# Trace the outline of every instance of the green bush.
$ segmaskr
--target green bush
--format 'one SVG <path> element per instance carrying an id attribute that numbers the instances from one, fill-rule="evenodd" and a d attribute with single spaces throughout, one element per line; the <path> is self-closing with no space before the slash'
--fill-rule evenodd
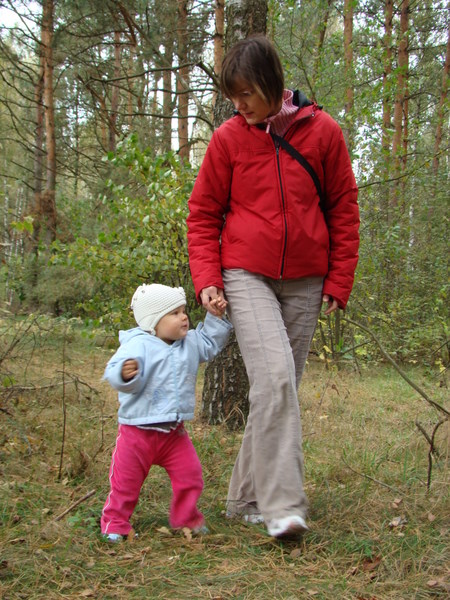
<path id="1" fill-rule="evenodd" d="M 100 198 L 100 208 L 96 216 L 96 238 L 78 237 L 71 243 L 54 243 L 51 265 L 64 265 L 80 272 L 93 283 L 91 297 L 81 296 L 78 305 L 78 315 L 86 317 L 96 324 L 116 329 L 131 325 L 128 307 L 132 295 L 137 285 L 146 282 L 155 282 L 184 287 L 188 298 L 188 308 L 192 319 L 195 323 L 201 315 L 195 299 L 188 264 L 186 231 L 187 203 L 195 176 L 190 166 L 183 164 L 173 152 L 155 157 L 149 149 L 141 149 L 136 135 L 131 135 L 119 145 L 116 153 L 108 155 L 107 159 L 112 169 L 113 177 L 107 181 L 107 193 Z"/>

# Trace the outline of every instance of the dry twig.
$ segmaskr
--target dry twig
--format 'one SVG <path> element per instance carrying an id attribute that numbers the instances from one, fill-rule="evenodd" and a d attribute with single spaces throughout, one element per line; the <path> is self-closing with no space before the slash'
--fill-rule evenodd
<path id="1" fill-rule="evenodd" d="M 362 473 L 356 470 L 347 463 L 344 458 L 342 458 L 343 462 L 347 467 L 349 469 L 356 474 L 369 480 L 388 489 L 389 489 L 399 495 L 401 495 L 401 491 L 398 490 L 398 489 L 391 486 L 368 475 L 364 473 Z"/>
<path id="2" fill-rule="evenodd" d="M 96 490 L 94 489 L 89 492 L 75 502 L 70 506 L 62 513 L 55 518 L 54 520 L 55 522 L 60 520 L 71 511 L 83 502 L 95 494 Z"/>
<path id="3" fill-rule="evenodd" d="M 360 328 L 371 336 L 372 338 L 377 344 L 382 354 L 390 363 L 405 381 L 427 401 L 428 403 L 439 411 L 446 415 L 447 419 L 450 415 L 450 412 L 448 411 L 442 406 L 430 398 L 423 389 L 413 382 L 399 366 L 384 348 L 379 340 L 373 332 L 368 328 L 357 322 L 345 317 L 344 320 Z"/>

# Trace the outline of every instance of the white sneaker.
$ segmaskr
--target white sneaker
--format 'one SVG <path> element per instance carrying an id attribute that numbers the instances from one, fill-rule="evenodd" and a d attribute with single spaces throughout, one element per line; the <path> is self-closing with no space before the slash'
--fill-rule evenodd
<path id="1" fill-rule="evenodd" d="M 265 522 L 263 515 L 260 513 L 238 514 L 233 514 L 227 511 L 225 515 L 227 519 L 236 519 L 241 520 L 245 523 L 254 525 L 261 524 Z"/>
<path id="2" fill-rule="evenodd" d="M 107 541 L 114 543 L 118 543 L 123 541 L 125 540 L 129 541 L 138 537 L 138 534 L 133 531 L 135 530 L 130 530 L 130 532 L 128 535 L 124 535 L 116 533 L 103 534 L 103 538 Z"/>
<path id="3" fill-rule="evenodd" d="M 103 536 L 105 540 L 115 543 L 123 541 L 124 537 L 123 535 L 115 533 L 110 533 L 108 534 L 104 534 Z"/>
<path id="4" fill-rule="evenodd" d="M 191 530 L 193 535 L 197 535 L 201 536 L 202 535 L 206 535 L 210 533 L 210 532 L 209 528 L 205 525 L 201 525 L 203 526 L 196 527 Z"/>
<path id="5" fill-rule="evenodd" d="M 242 517 L 243 521 L 249 524 L 255 524 L 253 525 L 262 524 L 265 522 L 263 515 L 259 513 L 254 513 L 252 514 L 246 514 L 242 515 Z"/>
<path id="6" fill-rule="evenodd" d="M 270 520 L 267 527 L 269 535 L 273 537 L 280 538 L 296 536 L 308 530 L 308 527 L 303 517 L 296 515 Z"/>

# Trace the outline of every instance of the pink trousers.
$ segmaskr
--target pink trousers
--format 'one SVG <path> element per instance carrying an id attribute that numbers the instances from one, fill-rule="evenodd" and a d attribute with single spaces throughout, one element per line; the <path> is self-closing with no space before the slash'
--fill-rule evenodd
<path id="1" fill-rule="evenodd" d="M 103 509 L 101 519 L 101 532 L 127 535 L 131 529 L 130 518 L 137 504 L 141 488 L 152 465 L 159 465 L 167 471 L 172 485 L 172 497 L 169 515 L 169 525 L 174 528 L 188 527 L 192 529 L 204 525 L 204 517 L 197 507 L 197 502 L 203 489 L 202 468 L 193 444 L 183 425 L 168 433 L 142 429 L 137 427 L 120 424 L 115 449 L 112 456 L 110 471 L 110 491 Z"/>

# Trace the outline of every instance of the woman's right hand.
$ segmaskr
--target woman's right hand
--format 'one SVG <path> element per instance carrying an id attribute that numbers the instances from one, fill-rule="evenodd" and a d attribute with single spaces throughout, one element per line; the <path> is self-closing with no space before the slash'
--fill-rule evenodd
<path id="1" fill-rule="evenodd" d="M 221 317 L 224 311 L 217 308 L 217 300 L 220 300 L 220 304 L 225 301 L 224 296 L 224 291 L 221 289 L 214 286 L 210 286 L 203 289 L 200 293 L 200 299 L 202 303 L 206 310 L 215 316 Z"/>

